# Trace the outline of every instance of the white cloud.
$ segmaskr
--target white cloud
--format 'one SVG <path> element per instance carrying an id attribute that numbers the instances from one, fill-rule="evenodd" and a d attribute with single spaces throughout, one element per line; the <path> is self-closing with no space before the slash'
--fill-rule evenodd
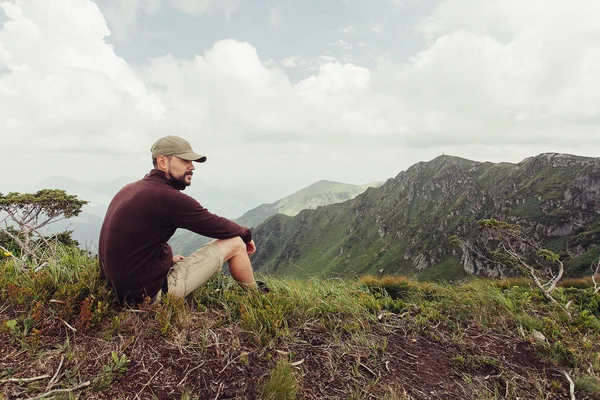
<path id="1" fill-rule="evenodd" d="M 568 13 L 559 4 L 554 9 L 546 2 L 546 12 L 536 12 L 535 7 L 517 2 L 450 0 L 440 4 L 429 19 L 420 24 L 420 29 L 432 37 L 432 43 L 406 63 L 398 64 L 386 63 L 372 70 L 337 62 L 335 57 L 325 55 L 314 75 L 294 85 L 281 72 L 263 67 L 252 46 L 229 41 L 219 43 L 186 71 L 153 74 L 159 81 L 163 75 L 176 76 L 187 82 L 198 82 L 194 93 L 201 93 L 202 104 L 194 109 L 211 108 L 210 117 L 194 126 L 205 126 L 210 119 L 213 132 L 226 132 L 233 137 L 248 138 L 252 135 L 254 141 L 270 141 L 272 149 L 285 142 L 280 151 L 305 145 L 331 148 L 342 143 L 347 152 L 353 146 L 366 146 L 371 157 L 378 152 L 402 152 L 402 148 L 423 149 L 431 153 L 452 152 L 471 158 L 486 157 L 498 161 L 510 154 L 520 158 L 540 151 L 566 151 L 593 155 L 600 151 L 600 138 L 597 134 L 597 122 L 600 118 L 600 76 L 594 72 L 600 67 L 600 50 L 593 41 L 600 31 L 598 3 L 578 1 L 579 11 Z M 178 93 L 172 99 L 184 99 L 181 106 L 195 102 Z M 219 90 L 214 89 L 215 76 L 228 77 L 219 84 Z M 234 99 L 222 100 L 223 93 L 237 93 Z M 219 72 L 223 66 L 236 65 L 237 69 L 226 68 L 229 76 Z M 465 10 L 472 10 L 470 19 L 464 20 Z M 221 62 L 214 54 L 228 55 Z M 560 14 L 568 19 L 558 24 Z M 585 148 L 577 149 L 578 143 L 586 143 Z M 199 83 L 199 76 L 210 77 Z M 170 61 L 171 68 L 177 64 L 175 60 Z M 233 64 L 228 58 L 239 60 Z"/>
<path id="2" fill-rule="evenodd" d="M 291 57 L 278 62 L 263 62 L 253 44 L 224 39 L 190 60 L 181 60 L 169 55 L 150 60 L 135 71 L 104 42 L 109 29 L 94 3 L 82 0 L 67 0 L 50 5 L 44 0 L 1 3 L 9 20 L 0 31 L 0 64 L 11 73 L 0 73 L 0 131 L 11 149 L 28 145 L 28 172 L 36 171 L 44 159 L 45 172 L 71 170 L 70 174 L 90 174 L 95 168 L 114 177 L 133 167 L 147 169 L 148 147 L 157 136 L 175 133 L 186 137 L 210 159 L 197 173 L 209 182 L 230 182 L 241 186 L 282 185 L 296 189 L 322 178 L 359 182 L 390 177 L 414 162 L 445 152 L 469 158 L 512 161 L 543 151 L 562 151 L 596 156 L 600 150 L 600 137 L 597 132 L 600 110 L 600 50 L 595 41 L 600 33 L 600 2 L 573 0 L 576 11 L 564 8 L 560 1 L 544 1 L 545 8 L 516 1 L 450 0 L 441 2 L 430 17 L 419 23 L 418 30 L 432 41 L 406 63 L 388 62 L 370 70 L 327 55 L 322 57 L 314 74 L 294 84 L 280 67 L 296 66 L 302 59 Z M 8 154 L 12 163 L 20 162 L 20 154 Z"/>
<path id="3" fill-rule="evenodd" d="M 566 135 L 599 145 L 593 122 L 600 116 L 600 78 L 594 70 L 600 66 L 600 50 L 595 39 L 600 32 L 600 2 L 579 0 L 570 3 L 541 1 L 522 2 L 516 1 L 502 1 L 448 0 L 439 4 L 432 16 L 420 24 L 420 30 L 435 39 L 431 46 L 416 56 L 398 89 L 411 92 L 412 108 L 422 109 L 428 106 L 436 110 L 435 125 L 425 130 L 433 136 L 466 143 L 470 140 L 489 143 L 537 142 L 541 136 L 560 144 Z"/>
<path id="4" fill-rule="evenodd" d="M 81 166 L 99 154 L 131 156 L 138 154 L 137 144 L 145 139 L 145 131 L 162 117 L 163 108 L 159 99 L 147 92 L 145 86 L 124 61 L 115 55 L 112 48 L 103 41 L 109 31 L 95 3 L 76 0 L 64 0 L 60 2 L 49 2 L 45 0 L 27 0 L 0 4 L 9 19 L 0 31 L 0 64 L 9 71 L 0 75 L 0 123 L 3 147 L 15 149 L 24 148 L 22 152 L 15 151 L 10 157 L 19 157 L 21 162 L 38 171 L 42 163 L 63 160 L 61 166 L 62 172 L 72 172 L 74 167 L 71 163 Z"/>
<path id="5" fill-rule="evenodd" d="M 324 64 L 316 75 L 294 85 L 280 70 L 265 68 L 251 44 L 228 40 L 217 43 L 203 55 L 188 61 L 181 61 L 169 56 L 155 59 L 141 73 L 145 81 L 166 88 L 161 95 L 168 110 L 162 131 L 176 131 L 204 145 L 214 156 L 211 161 L 225 180 L 240 180 L 246 174 L 275 177 L 279 175 L 279 180 L 288 179 L 292 166 L 303 162 L 311 153 L 315 160 L 298 172 L 312 175 L 324 172 L 320 157 L 326 157 L 329 165 L 335 158 L 328 155 L 330 146 L 346 141 L 356 147 L 356 142 L 373 135 L 390 133 L 395 130 L 380 113 L 377 102 L 369 103 L 370 75 L 369 69 L 335 63 Z M 227 165 L 232 158 L 253 167 L 241 170 L 235 166 Z M 332 170 L 346 167 L 333 164 L 325 167 Z M 363 148 L 357 148 L 347 154 L 367 151 Z M 337 148 L 348 149 L 347 144 L 341 143 Z M 275 164 L 283 167 L 274 169 Z"/>
<path id="6" fill-rule="evenodd" d="M 283 67 L 289 68 L 293 68 L 297 66 L 298 64 L 298 58 L 296 57 L 287 57 L 283 59 L 280 62 Z"/>

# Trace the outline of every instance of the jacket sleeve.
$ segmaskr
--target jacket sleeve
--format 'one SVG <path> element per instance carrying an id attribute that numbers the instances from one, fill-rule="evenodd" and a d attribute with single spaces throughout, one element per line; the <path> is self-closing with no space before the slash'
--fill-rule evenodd
<path id="1" fill-rule="evenodd" d="M 181 192 L 173 192 L 165 206 L 166 221 L 175 228 L 183 228 L 205 236 L 217 239 L 226 239 L 240 236 L 245 243 L 249 243 L 252 239 L 252 235 L 250 229 L 242 226 L 228 219 L 212 213 L 205 208 L 193 198 Z"/>

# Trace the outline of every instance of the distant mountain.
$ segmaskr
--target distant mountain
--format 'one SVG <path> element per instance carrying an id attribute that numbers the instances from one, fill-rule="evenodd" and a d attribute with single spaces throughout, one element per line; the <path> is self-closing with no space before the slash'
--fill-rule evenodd
<path id="1" fill-rule="evenodd" d="M 271 217 L 253 231 L 258 251 L 253 257 L 253 267 L 264 273 L 303 276 L 350 276 L 379 273 L 413 275 L 428 279 L 456 279 L 472 273 L 484 276 L 503 276 L 509 272 L 476 257 L 466 257 L 449 243 L 448 238 L 453 235 L 463 236 L 477 245 L 481 239 L 475 233 L 475 220 L 492 217 L 520 224 L 530 236 L 562 256 L 571 275 L 587 274 L 591 262 L 600 257 L 600 158 L 587 158 L 562 154 L 548 153 L 526 159 L 519 163 L 482 163 L 449 156 L 440 156 L 431 161 L 418 163 L 376 188 L 371 188 L 351 201 L 304 211 L 293 217 L 278 215 Z"/>
<path id="2" fill-rule="evenodd" d="M 355 185 L 324 180 L 321 180 L 282 199 L 270 204 L 263 204 L 243 214 L 243 215 L 235 221 L 244 226 L 251 227 L 257 226 L 267 218 L 276 214 L 282 214 L 290 216 L 294 216 L 304 209 L 314 209 L 321 206 L 338 203 L 351 199 L 363 192 L 369 187 L 375 187 L 379 186 L 384 182 L 378 182 L 361 185 Z"/>
<path id="3" fill-rule="evenodd" d="M 302 209 L 314 209 L 320 206 L 342 202 L 353 198 L 364 191 L 369 187 L 377 187 L 383 182 L 377 182 L 361 185 L 356 185 L 323 180 L 311 185 L 273 203 L 261 205 L 245 213 L 234 221 L 244 226 L 255 227 L 269 217 L 279 213 L 290 216 L 297 215 Z M 197 249 L 212 239 L 207 238 L 185 230 L 178 230 L 175 235 L 171 238 L 170 243 L 175 254 L 189 254 Z"/>

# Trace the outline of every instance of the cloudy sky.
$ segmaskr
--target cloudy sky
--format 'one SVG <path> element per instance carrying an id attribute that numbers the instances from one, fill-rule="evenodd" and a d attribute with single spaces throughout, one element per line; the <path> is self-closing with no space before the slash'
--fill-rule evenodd
<path id="1" fill-rule="evenodd" d="M 385 180 L 419 161 L 427 161 L 443 153 L 483 161 L 515 161 L 544 152 L 560 152 L 597 157 L 600 153 L 600 1 L 594 0 L 25 0 L 0 0 L 0 135 L 4 169 L 0 193 L 56 175 L 85 182 L 110 181 L 123 176 L 138 179 L 151 168 L 149 148 L 158 137 L 174 133 L 188 139 L 196 151 L 208 156 L 208 162 L 197 168 L 193 185 L 234 188 L 270 202 L 321 179 L 358 183 Z"/>

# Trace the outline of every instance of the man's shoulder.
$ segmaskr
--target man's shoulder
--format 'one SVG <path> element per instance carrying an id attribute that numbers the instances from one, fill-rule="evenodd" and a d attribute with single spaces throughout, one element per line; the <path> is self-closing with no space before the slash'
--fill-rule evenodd
<path id="1" fill-rule="evenodd" d="M 167 186 L 169 187 L 159 189 L 160 196 L 166 199 L 182 204 L 190 204 L 197 203 L 195 199 L 189 195 L 171 186 Z"/>
<path id="2" fill-rule="evenodd" d="M 117 192 L 117 197 L 119 194 L 123 194 L 133 192 L 137 192 L 145 190 L 147 190 L 147 186 L 143 179 L 142 179 L 129 183 L 124 186 Z"/>

